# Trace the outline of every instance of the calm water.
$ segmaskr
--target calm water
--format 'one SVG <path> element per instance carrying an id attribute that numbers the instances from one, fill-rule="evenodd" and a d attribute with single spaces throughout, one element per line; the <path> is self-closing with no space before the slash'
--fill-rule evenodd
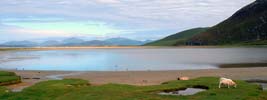
<path id="1" fill-rule="evenodd" d="M 114 71 L 118 70 L 122 71 L 131 70 L 173 70 L 196 69 L 211 69 L 218 68 L 217 65 L 220 64 L 243 63 L 262 63 L 267 62 L 267 48 L 163 48 L 159 49 L 90 49 L 68 50 L 57 50 L 35 51 L 0 51 L 0 69 L 37 70 L 60 70 L 83 71 Z"/>
<path id="2" fill-rule="evenodd" d="M 196 88 L 187 88 L 184 90 L 178 90 L 167 92 L 161 92 L 157 94 L 162 95 L 170 95 L 183 96 L 192 95 L 196 94 L 200 92 L 206 91 L 206 89 Z"/>

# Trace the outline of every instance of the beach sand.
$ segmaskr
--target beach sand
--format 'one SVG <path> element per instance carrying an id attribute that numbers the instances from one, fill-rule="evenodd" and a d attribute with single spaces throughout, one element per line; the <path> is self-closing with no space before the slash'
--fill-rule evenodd
<path id="1" fill-rule="evenodd" d="M 182 76 L 186 76 L 192 78 L 204 77 L 208 76 L 219 77 L 224 77 L 241 80 L 258 79 L 260 79 L 267 80 L 267 67 L 258 67 L 254 68 L 230 68 L 214 69 L 192 70 L 187 70 L 165 71 L 129 71 L 119 72 L 121 71 L 115 72 L 89 72 L 91 71 L 85 72 L 63 71 L 16 71 L 12 70 L 10 71 L 14 72 L 22 77 L 22 83 L 9 86 L 7 87 L 13 90 L 18 91 L 24 88 L 32 85 L 41 81 L 52 80 L 56 80 L 66 78 L 74 78 L 88 80 L 93 85 L 101 85 L 110 83 L 125 84 L 142 86 L 151 85 L 158 85 L 164 82 L 175 80 L 179 77 Z"/>

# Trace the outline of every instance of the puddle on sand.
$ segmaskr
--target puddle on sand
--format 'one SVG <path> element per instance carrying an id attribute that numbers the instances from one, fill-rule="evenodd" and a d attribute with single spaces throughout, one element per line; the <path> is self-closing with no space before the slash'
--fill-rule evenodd
<path id="1" fill-rule="evenodd" d="M 171 91 L 164 91 L 157 94 L 162 95 L 170 95 L 183 96 L 192 95 L 196 94 L 200 92 L 206 91 L 208 89 L 196 88 L 188 88 L 184 89 Z"/>
<path id="2" fill-rule="evenodd" d="M 69 76 L 78 75 L 82 74 L 84 72 L 76 72 L 72 73 L 64 74 L 50 75 L 45 77 L 52 80 L 62 80 L 65 76 Z"/>
<path id="3" fill-rule="evenodd" d="M 250 82 L 253 83 L 260 85 L 262 90 L 266 91 L 267 89 L 267 83 L 254 82 Z"/>
<path id="4" fill-rule="evenodd" d="M 247 80 L 247 82 L 256 84 L 260 85 L 262 90 L 266 91 L 267 89 L 267 80 L 261 80 L 256 79 L 252 80 Z"/>
<path id="5" fill-rule="evenodd" d="M 260 85 L 262 90 L 266 91 L 267 89 L 267 83 L 254 82 L 250 82 L 253 83 Z"/>
<path id="6" fill-rule="evenodd" d="M 267 89 L 267 83 L 262 83 L 261 85 L 263 90 L 266 91 Z"/>

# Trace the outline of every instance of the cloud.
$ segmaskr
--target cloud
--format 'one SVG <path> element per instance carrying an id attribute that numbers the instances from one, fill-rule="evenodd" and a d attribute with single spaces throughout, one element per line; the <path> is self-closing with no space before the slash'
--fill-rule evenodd
<path id="1" fill-rule="evenodd" d="M 229 1 L 221 0 L 40 0 L 1 0 L 0 7 L 0 23 L 4 23 L 13 27 L 22 27 L 28 30 L 40 30 L 45 33 L 61 32 L 79 34 L 85 32 L 91 33 L 87 28 L 92 26 L 83 25 L 79 26 L 78 22 L 84 22 L 88 21 L 105 23 L 104 28 L 94 28 L 103 32 L 100 34 L 130 34 L 129 37 L 133 36 L 138 37 L 137 34 L 144 33 L 153 35 L 156 37 L 171 34 L 166 32 L 171 32 L 175 33 L 189 28 L 212 26 L 226 19 L 239 9 L 256 0 L 233 0 Z M 61 25 L 65 24 L 71 26 L 78 26 L 83 28 L 77 29 L 81 32 L 75 32 L 76 28 L 63 29 L 59 28 L 60 29 L 43 28 L 42 26 L 47 23 L 52 26 L 59 22 Z M 27 25 L 22 25 L 21 22 L 28 23 L 32 23 L 31 27 Z M 36 25 L 40 29 L 31 28 Z M 141 39 L 145 35 L 139 35 Z M 104 32 L 103 30 L 109 30 Z M 156 29 L 159 32 L 155 32 Z M 152 37 L 151 35 L 146 37 Z"/>
<path id="2" fill-rule="evenodd" d="M 15 33 L 23 35 L 29 35 L 37 37 L 44 37 L 42 36 L 49 37 L 54 37 L 61 36 L 68 37 L 72 35 L 69 33 L 64 32 L 64 31 L 48 30 L 37 30 L 29 29 L 25 29 L 21 28 L 23 29 L 16 29 L 5 31 L 8 33 Z"/>
<path id="3" fill-rule="evenodd" d="M 104 3 L 111 4 L 122 3 L 118 0 L 96 0 L 96 2 L 100 3 Z"/>
<path id="4" fill-rule="evenodd" d="M 1 38 L 0 36 L 1 43 L 6 41 L 15 40 L 23 40 L 39 38 L 48 37 L 68 37 L 74 34 L 70 34 L 62 31 L 46 30 L 38 30 L 30 29 L 14 26 L 0 24 L 0 30 Z"/>
<path id="5" fill-rule="evenodd" d="M 87 34 L 100 35 L 113 34 L 120 33 L 122 30 L 117 29 L 111 25 L 107 24 L 103 22 L 89 21 L 79 22 L 81 21 L 70 21 L 72 22 L 66 21 L 59 21 L 53 22 L 55 21 L 51 21 L 47 22 L 8 22 L 3 24 L 11 26 L 16 26 L 28 29 L 39 30 L 57 31 L 63 31 L 63 32 L 75 34 L 76 33 L 83 34 Z"/>

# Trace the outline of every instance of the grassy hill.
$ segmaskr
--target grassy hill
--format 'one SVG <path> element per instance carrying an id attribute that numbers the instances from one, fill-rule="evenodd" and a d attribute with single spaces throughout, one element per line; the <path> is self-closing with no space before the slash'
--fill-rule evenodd
<path id="1" fill-rule="evenodd" d="M 267 0 L 256 0 L 256 1 L 244 7 L 238 11 L 229 18 L 222 22 L 210 28 L 197 28 L 188 30 L 172 35 L 160 40 L 151 43 L 145 44 L 148 46 L 165 46 L 186 45 L 267 45 Z"/>
<path id="2" fill-rule="evenodd" d="M 170 36 L 164 38 L 160 40 L 156 41 L 146 44 L 146 46 L 169 46 L 180 45 L 184 45 L 188 39 L 192 37 L 197 34 L 201 33 L 207 30 L 209 28 L 193 28 L 195 29 L 191 29 L 180 32 Z"/>
<path id="3" fill-rule="evenodd" d="M 206 45 L 214 45 L 243 44 L 247 44 L 258 45 L 267 44 L 267 0 L 258 0 L 254 2 L 241 9 L 231 16 L 231 17 L 215 26 L 200 34 L 195 35 L 194 37 L 190 38 L 189 42 L 196 44 L 200 43 Z"/>

